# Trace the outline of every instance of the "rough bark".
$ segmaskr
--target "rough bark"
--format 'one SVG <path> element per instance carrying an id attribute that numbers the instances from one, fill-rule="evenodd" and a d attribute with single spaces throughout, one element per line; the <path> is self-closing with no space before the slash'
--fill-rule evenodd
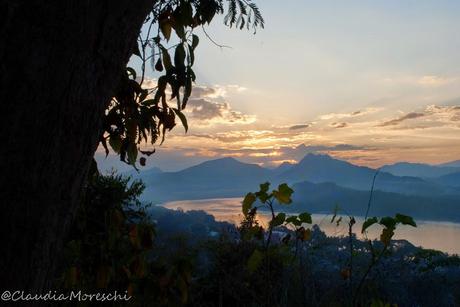
<path id="1" fill-rule="evenodd" d="M 10 289 L 31 290 L 37 292 L 49 290 L 54 277 L 54 268 L 61 251 L 63 237 L 74 215 L 86 174 L 97 146 L 105 108 L 110 99 L 127 62 L 143 22 L 155 0 L 54 0 L 50 1 L 0 0 L 0 167 L 1 206 L 0 229 L 1 237 L 0 290 Z"/>

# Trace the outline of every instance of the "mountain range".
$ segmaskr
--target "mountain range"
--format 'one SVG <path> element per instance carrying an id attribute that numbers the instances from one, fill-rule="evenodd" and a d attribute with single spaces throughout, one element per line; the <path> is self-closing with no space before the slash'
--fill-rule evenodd
<path id="1" fill-rule="evenodd" d="M 374 176 L 376 176 L 374 188 L 373 207 L 378 213 L 407 211 L 423 218 L 446 219 L 460 218 L 460 206 L 457 206 L 457 201 L 460 197 L 460 171 L 451 165 L 430 166 L 425 164 L 401 163 L 382 167 L 378 172 L 374 169 L 356 165 L 324 155 L 308 153 L 302 160 L 295 164 L 285 163 L 274 169 L 264 168 L 255 164 L 244 163 L 232 158 L 224 158 L 207 161 L 192 167 L 176 172 L 163 172 L 157 168 L 143 171 L 133 177 L 143 179 L 146 185 L 146 189 L 142 196 L 143 200 L 155 202 L 212 198 L 241 197 L 250 191 L 258 190 L 258 184 L 268 181 L 274 186 L 284 182 L 294 186 L 295 194 L 294 198 L 295 202 L 306 206 L 315 212 L 331 211 L 336 204 L 341 204 L 355 214 L 361 214 L 367 205 Z"/>
<path id="2" fill-rule="evenodd" d="M 386 165 L 381 168 L 382 171 L 390 173 L 397 176 L 412 176 L 424 178 L 434 178 L 454 173 L 460 173 L 460 161 L 454 161 L 449 163 L 438 165 L 430 165 L 421 163 L 417 163 L 401 162 L 389 165 Z"/>

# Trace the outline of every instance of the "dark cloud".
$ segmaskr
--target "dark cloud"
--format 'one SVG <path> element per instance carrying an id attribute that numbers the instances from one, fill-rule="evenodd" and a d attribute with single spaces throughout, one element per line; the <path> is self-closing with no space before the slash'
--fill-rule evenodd
<path id="1" fill-rule="evenodd" d="M 336 128 L 344 128 L 348 126 L 349 125 L 345 122 L 334 122 L 330 124 L 331 127 Z"/>
<path id="2" fill-rule="evenodd" d="M 355 111 L 350 113 L 332 113 L 321 115 L 319 118 L 323 120 L 339 119 L 344 118 L 350 118 L 355 117 L 362 116 L 380 111 L 382 109 L 380 108 L 369 107 L 364 109 Z"/>
<path id="3" fill-rule="evenodd" d="M 215 95 L 217 92 L 214 88 L 210 87 L 198 86 L 194 86 L 192 92 L 191 97 L 194 98 L 202 98 L 211 95 Z"/>
<path id="4" fill-rule="evenodd" d="M 299 124 L 291 126 L 290 125 L 289 130 L 296 130 L 305 129 L 311 127 L 311 124 Z"/>
<path id="5" fill-rule="evenodd" d="M 402 122 L 406 120 L 414 119 L 426 116 L 426 114 L 424 113 L 414 112 L 410 112 L 405 115 L 395 119 L 388 121 L 385 122 L 379 125 L 381 127 L 392 126 L 397 125 Z"/>
<path id="6" fill-rule="evenodd" d="M 319 145 L 309 145 L 307 146 L 303 144 L 302 144 L 295 148 L 297 149 L 297 150 L 304 150 L 306 153 L 310 152 L 314 152 L 335 151 L 347 151 L 362 150 L 369 149 L 368 147 L 352 145 L 350 144 L 338 144 L 333 146 Z"/>
<path id="7" fill-rule="evenodd" d="M 233 110 L 228 103 L 208 100 L 204 98 L 194 98 L 189 100 L 189 102 L 186 111 L 193 119 L 200 121 L 203 123 L 207 123 L 212 120 L 216 120 L 222 123 L 245 123 L 253 121 L 255 117 L 248 115 L 244 114 L 238 111 Z"/>
<path id="8" fill-rule="evenodd" d="M 218 103 L 209 101 L 202 98 L 197 99 L 190 99 L 188 105 L 188 109 L 193 117 L 201 120 L 212 119 L 218 117 L 222 117 L 224 111 L 229 109 L 228 104 L 224 103 Z"/>

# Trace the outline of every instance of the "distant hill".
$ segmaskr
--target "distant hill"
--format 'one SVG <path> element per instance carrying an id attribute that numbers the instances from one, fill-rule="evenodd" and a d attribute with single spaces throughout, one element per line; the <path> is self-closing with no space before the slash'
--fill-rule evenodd
<path id="1" fill-rule="evenodd" d="M 448 175 L 441 176 L 435 179 L 435 183 L 436 182 L 443 185 L 460 188 L 460 172 L 455 172 L 457 173 L 446 174 Z"/>
<path id="2" fill-rule="evenodd" d="M 433 178 L 438 177 L 452 173 L 460 171 L 460 160 L 455 162 L 453 162 L 441 165 L 432 165 L 420 163 L 401 162 L 389 165 L 386 165 L 381 168 L 382 171 L 390 173 L 397 176 L 410 176 L 424 178 Z M 458 166 L 455 166 L 457 162 Z"/>
<path id="3" fill-rule="evenodd" d="M 143 199 L 162 201 L 166 200 L 191 199 L 240 196 L 248 192 L 257 188 L 260 183 L 270 180 L 272 174 L 272 170 L 266 169 L 254 164 L 249 164 L 241 162 L 233 158 L 223 158 L 205 162 L 178 172 L 164 172 L 148 178 L 143 178 L 147 187 L 143 195 Z"/>
<path id="4" fill-rule="evenodd" d="M 300 211 L 305 210 L 315 213 L 330 213 L 334 211 L 335 206 L 339 206 L 343 213 L 364 216 L 366 211 L 370 193 L 341 187 L 331 183 L 325 183 L 315 184 L 308 182 L 303 182 L 293 185 L 295 193 L 293 194 L 294 206 L 284 206 L 283 209 L 288 210 Z M 419 219 L 430 220 L 446 220 L 460 222 L 460 205 L 455 197 L 442 197 L 436 198 L 430 197 L 410 196 L 393 193 L 378 191 L 374 191 L 369 216 L 374 216 L 393 215 L 397 213 L 407 214 Z"/>
<path id="5" fill-rule="evenodd" d="M 454 161 L 453 161 L 445 163 L 440 164 L 437 166 L 446 167 L 455 167 L 460 168 L 460 160 L 456 160 Z"/>
<path id="6" fill-rule="evenodd" d="M 285 181 L 292 184 L 304 181 L 315 183 L 331 182 L 344 187 L 365 191 L 370 189 L 375 170 L 367 167 L 357 166 L 347 162 L 335 159 L 327 155 L 308 154 L 297 164 L 283 164 L 275 169 L 267 169 L 254 164 L 243 163 L 233 158 L 224 158 L 208 161 L 192 167 L 176 172 L 162 172 L 156 168 L 133 175 L 134 177 L 143 179 L 147 187 L 143 197 L 145 199 L 158 201 L 240 196 L 257 188 L 260 183 L 270 181 L 275 185 Z M 445 186 L 437 181 L 429 182 L 416 177 L 401 177 L 382 172 L 376 178 L 375 190 L 398 193 L 407 195 L 430 196 L 439 196 L 458 193 L 458 189 L 451 186 Z"/>
<path id="7" fill-rule="evenodd" d="M 341 186 L 355 189 L 368 191 L 370 189 L 376 170 L 367 167 L 357 166 L 347 162 L 335 159 L 327 155 L 307 154 L 299 163 L 277 176 L 277 182 L 285 181 L 290 183 L 294 183 L 304 181 L 315 183 L 331 182 Z M 458 193 L 454 190 L 441 186 L 438 184 L 426 181 L 420 178 L 406 176 L 402 177 L 393 175 L 385 172 L 380 172 L 376 178 L 375 189 L 383 191 L 400 193 L 410 195 L 434 195 L 451 194 Z"/>
<path id="8" fill-rule="evenodd" d="M 292 168 L 295 164 L 287 162 L 283 162 L 283 163 L 279 165 L 279 166 L 272 170 L 272 174 L 276 176 L 281 174 L 287 171 Z"/>
<path id="9" fill-rule="evenodd" d="M 160 168 L 156 167 L 150 167 L 152 168 L 144 169 L 140 169 L 140 171 L 138 171 L 134 169 L 132 169 L 122 174 L 129 176 L 130 176 L 134 179 L 141 179 L 145 181 L 158 175 L 159 174 L 163 173 L 163 172 Z"/>

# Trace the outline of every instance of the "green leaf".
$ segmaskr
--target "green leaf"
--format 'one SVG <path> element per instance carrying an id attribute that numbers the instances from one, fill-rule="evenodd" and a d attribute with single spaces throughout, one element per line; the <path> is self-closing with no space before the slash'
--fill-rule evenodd
<path id="1" fill-rule="evenodd" d="M 187 133 L 188 129 L 188 125 L 186 117 L 181 111 L 175 108 L 173 108 L 173 110 L 179 118 L 180 119 L 182 124 L 184 128 L 186 133 Z"/>
<path id="2" fill-rule="evenodd" d="M 374 224 L 378 223 L 378 221 L 377 217 L 372 217 L 374 218 L 369 218 L 363 223 L 362 228 L 362 233 L 364 233 L 368 227 L 369 227 Z"/>
<path id="3" fill-rule="evenodd" d="M 283 224 L 286 218 L 286 214 L 284 213 L 278 213 L 275 217 L 271 222 L 271 227 L 275 227 Z"/>
<path id="4" fill-rule="evenodd" d="M 263 259 L 263 253 L 256 249 L 255 249 L 251 255 L 248 260 L 247 265 L 248 270 L 252 273 L 256 271 L 259 267 Z"/>
<path id="5" fill-rule="evenodd" d="M 252 207 L 252 206 L 256 199 L 256 196 L 252 193 L 248 193 L 245 197 L 242 203 L 242 210 L 244 215 L 246 216 L 249 212 L 249 211 Z"/>
<path id="6" fill-rule="evenodd" d="M 270 195 L 268 195 L 267 192 L 269 188 L 270 184 L 269 182 L 264 182 L 266 183 L 260 184 L 260 188 L 259 192 L 256 192 L 255 194 L 263 204 L 264 203 L 272 196 Z"/>
<path id="7" fill-rule="evenodd" d="M 270 185 L 270 183 L 268 182 L 264 182 L 266 183 L 260 184 L 260 192 L 266 192 L 264 193 L 268 192 Z"/>
<path id="8" fill-rule="evenodd" d="M 412 217 L 404 215 L 398 213 L 398 214 L 395 215 L 395 220 L 404 225 L 409 225 L 414 227 L 418 227 L 417 226 L 415 222 Z"/>
<path id="9" fill-rule="evenodd" d="M 299 214 L 299 216 L 298 216 L 301 222 L 304 223 L 311 224 L 312 222 L 312 218 L 310 213 L 306 212 Z"/>
<path id="10" fill-rule="evenodd" d="M 273 194 L 280 204 L 289 204 L 292 202 L 291 195 L 292 195 L 294 191 L 285 183 L 279 185 L 278 190 L 273 191 Z"/>

